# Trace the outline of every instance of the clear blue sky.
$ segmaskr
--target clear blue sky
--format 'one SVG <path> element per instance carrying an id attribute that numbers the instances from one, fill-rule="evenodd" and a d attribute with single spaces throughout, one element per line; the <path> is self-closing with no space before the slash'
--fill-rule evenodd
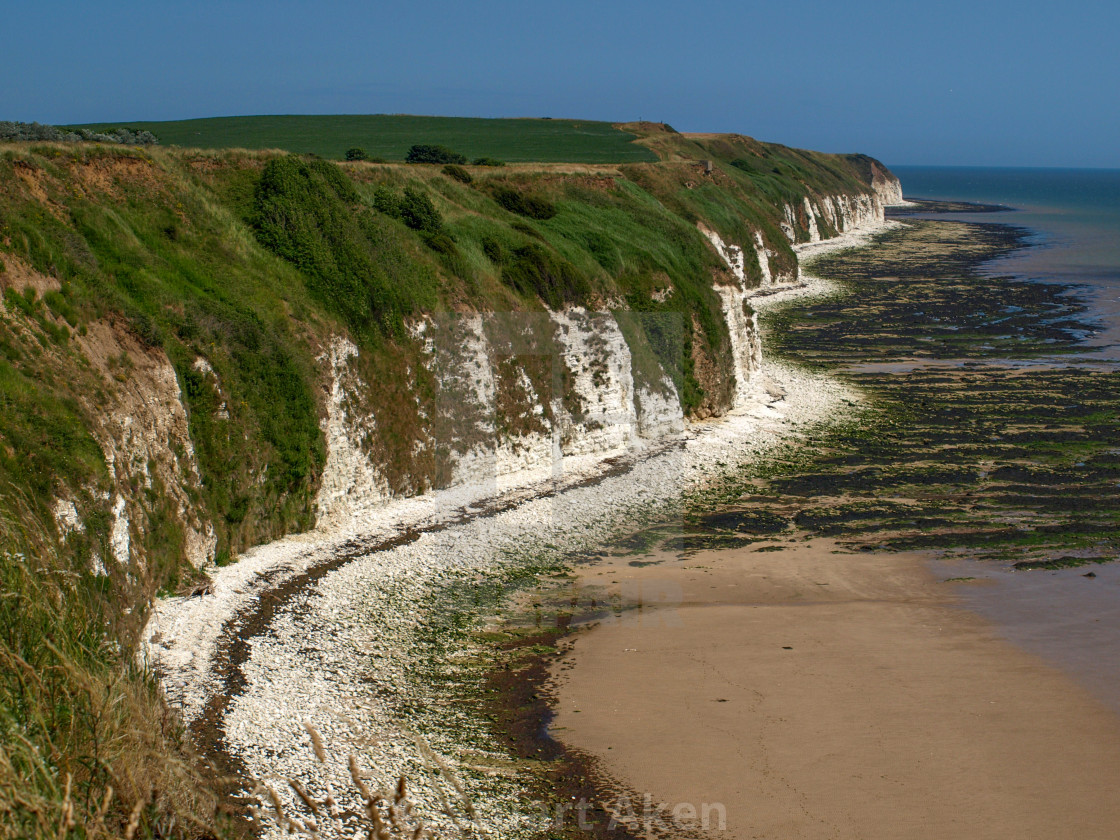
<path id="1" fill-rule="evenodd" d="M 667 121 L 679 130 L 739 132 L 767 140 L 827 151 L 862 151 L 896 164 L 1120 167 L 1120 3 L 983 0 L 807 2 L 803 0 L 565 2 L 437 1 L 214 2 L 2 0 L 4 84 L 0 85 L 0 119 L 62 123 L 290 113 L 402 113 L 475 116 L 540 116 Z"/>

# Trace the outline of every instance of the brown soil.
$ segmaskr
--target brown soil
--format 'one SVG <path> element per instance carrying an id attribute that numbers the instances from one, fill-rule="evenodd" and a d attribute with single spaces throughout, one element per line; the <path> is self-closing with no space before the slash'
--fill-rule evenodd
<path id="1" fill-rule="evenodd" d="M 3 263 L 3 271 L 0 271 L 0 288 L 11 288 L 18 292 L 23 292 L 28 288 L 34 289 L 40 297 L 49 291 L 58 291 L 61 287 L 61 283 L 57 278 L 42 274 L 25 261 L 13 254 L 5 253 L 0 256 Z"/>
<path id="2" fill-rule="evenodd" d="M 58 183 L 42 169 L 26 161 L 18 159 L 14 161 L 14 171 L 22 182 L 30 195 L 39 202 L 54 216 L 60 220 L 65 220 L 66 216 L 65 208 L 58 202 L 51 198 L 51 192 L 58 187 Z"/>

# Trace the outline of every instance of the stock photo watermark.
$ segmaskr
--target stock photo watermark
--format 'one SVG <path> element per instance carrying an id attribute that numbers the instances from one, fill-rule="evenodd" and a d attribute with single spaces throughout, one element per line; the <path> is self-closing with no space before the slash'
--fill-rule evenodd
<path id="1" fill-rule="evenodd" d="M 725 831 L 727 826 L 727 807 L 721 802 L 692 802 L 684 801 L 671 804 L 655 802 L 651 793 L 641 794 L 621 794 L 609 801 L 600 803 L 583 798 L 567 803 L 555 803 L 539 802 L 526 816 L 538 829 L 560 831 L 572 828 L 588 832 L 605 830 L 610 832 L 622 830 L 647 837 L 656 837 L 678 832 Z"/>

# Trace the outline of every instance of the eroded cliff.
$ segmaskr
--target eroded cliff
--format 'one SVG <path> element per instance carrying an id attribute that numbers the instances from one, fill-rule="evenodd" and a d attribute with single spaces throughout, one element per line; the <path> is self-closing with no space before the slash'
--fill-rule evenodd
<path id="1" fill-rule="evenodd" d="M 799 281 L 793 246 L 881 223 L 884 204 L 902 199 L 898 182 L 873 159 L 797 152 L 733 136 L 690 136 L 639 126 L 634 130 L 664 158 L 663 163 L 478 171 L 468 184 L 430 167 L 348 165 L 270 156 L 77 147 L 11 147 L 3 156 L 3 334 L 8 375 L 24 385 L 22 411 L 8 412 L 6 480 L 31 498 L 20 512 L 52 531 L 74 568 L 111 578 L 120 590 L 175 588 L 204 566 L 292 530 L 337 526 L 356 510 L 443 487 L 563 470 L 564 459 L 610 457 L 736 407 L 759 364 L 758 327 L 749 299 L 757 289 Z M 34 416 L 45 412 L 71 430 L 33 477 L 25 468 Z"/>

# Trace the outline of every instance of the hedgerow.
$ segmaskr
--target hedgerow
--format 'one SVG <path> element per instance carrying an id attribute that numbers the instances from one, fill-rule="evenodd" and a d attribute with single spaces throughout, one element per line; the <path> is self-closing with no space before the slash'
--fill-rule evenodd
<path id="1" fill-rule="evenodd" d="M 94 142 L 134 145 L 149 145 L 158 144 L 159 140 L 154 134 L 145 130 L 135 131 L 128 128 L 116 128 L 109 132 L 94 132 L 87 129 L 69 130 L 46 124 L 0 121 L 0 141 Z"/>

